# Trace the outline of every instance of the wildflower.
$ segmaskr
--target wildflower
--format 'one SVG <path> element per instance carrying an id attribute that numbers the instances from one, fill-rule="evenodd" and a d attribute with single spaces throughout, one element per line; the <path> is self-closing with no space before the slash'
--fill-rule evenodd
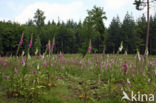
<path id="1" fill-rule="evenodd" d="M 73 65 L 75 63 L 73 59 L 72 62 Z"/>
<path id="2" fill-rule="evenodd" d="M 29 53 L 28 54 L 28 59 L 31 59 L 31 57 Z"/>
<path id="3" fill-rule="evenodd" d="M 19 94 L 16 92 L 14 92 L 13 95 L 14 97 L 18 97 Z"/>
<path id="4" fill-rule="evenodd" d="M 34 76 L 35 74 L 36 76 L 37 71 L 35 68 L 33 71 Z"/>
<path id="5" fill-rule="evenodd" d="M 18 71 L 15 67 L 14 72 L 17 73 L 18 73 Z"/>
<path id="6" fill-rule="evenodd" d="M 98 56 L 95 56 L 95 59 L 98 59 Z"/>
<path id="7" fill-rule="evenodd" d="M 55 45 L 55 39 L 53 39 L 53 48 Z"/>
<path id="8" fill-rule="evenodd" d="M 45 56 L 44 57 L 44 53 L 42 56 L 43 60 Z"/>
<path id="9" fill-rule="evenodd" d="M 89 54 L 90 54 L 92 49 L 91 44 L 89 47 Z"/>
<path id="10" fill-rule="evenodd" d="M 32 44 L 32 35 L 31 37 L 29 45 L 29 48 L 31 48 Z"/>
<path id="11" fill-rule="evenodd" d="M 1 65 L 6 66 L 6 63 L 5 62 Z"/>
<path id="12" fill-rule="evenodd" d="M 141 60 L 140 53 L 137 49 L 137 57 L 139 61 Z"/>
<path id="13" fill-rule="evenodd" d="M 62 56 L 61 61 L 65 61 L 64 56 L 63 58 Z"/>
<path id="14" fill-rule="evenodd" d="M 50 43 L 50 39 L 48 43 L 48 49 L 50 53 L 51 44 Z"/>
<path id="15" fill-rule="evenodd" d="M 83 94 L 80 95 L 79 98 L 84 98 L 85 96 L 84 92 Z"/>
<path id="16" fill-rule="evenodd" d="M 122 41 L 119 48 L 119 52 L 121 52 L 123 48 L 123 43 Z"/>
<path id="17" fill-rule="evenodd" d="M 112 60 L 112 64 L 114 64 L 114 60 Z"/>
<path id="18" fill-rule="evenodd" d="M 24 67 L 25 63 L 25 62 L 22 58 L 21 63 Z"/>
<path id="19" fill-rule="evenodd" d="M 128 80 L 127 78 L 127 83 L 130 84 L 129 78 Z"/>
<path id="20" fill-rule="evenodd" d="M 43 65 L 45 67 L 48 65 L 46 60 L 45 62 L 44 60 Z"/>
<path id="21" fill-rule="evenodd" d="M 63 55 L 60 51 L 59 57 L 62 58 L 63 56 Z"/>
<path id="22" fill-rule="evenodd" d="M 24 58 L 26 61 L 27 56 L 25 54 Z"/>
<path id="23" fill-rule="evenodd" d="M 89 49 L 88 47 L 89 51 L 88 49 L 90 55 L 92 48 L 91 44 L 91 40 L 90 39 Z"/>
<path id="24" fill-rule="evenodd" d="M 40 68 L 38 63 L 37 68 L 38 71 Z"/>
<path id="25" fill-rule="evenodd" d="M 133 70 L 131 73 L 134 78 L 135 73 Z"/>
<path id="26" fill-rule="evenodd" d="M 52 67 L 53 65 L 51 62 L 50 66 Z"/>
<path id="27" fill-rule="evenodd" d="M 98 63 L 96 62 L 95 64 L 97 68 L 98 64 Z"/>
<path id="28" fill-rule="evenodd" d="M 23 42 L 23 32 L 19 43 L 20 47 L 21 46 Z"/>
<path id="29" fill-rule="evenodd" d="M 35 55 L 39 54 L 38 53 L 38 48 L 36 48 Z"/>
<path id="30" fill-rule="evenodd" d="M 145 51 L 145 56 L 148 56 L 149 52 L 148 51 L 148 47 Z"/>
<path id="31" fill-rule="evenodd" d="M 39 55 L 39 58 L 42 59 L 42 55 Z"/>
<path id="32" fill-rule="evenodd" d="M 125 50 L 125 54 L 127 57 L 127 50 Z"/>
<path id="33" fill-rule="evenodd" d="M 82 98 L 88 99 L 88 95 L 87 97 L 85 93 L 82 94 L 78 97 L 82 99 L 84 99 Z"/>
<path id="34" fill-rule="evenodd" d="M 123 69 L 126 74 L 127 70 L 128 64 L 127 65 L 126 60 L 123 66 Z"/>
<path id="35" fill-rule="evenodd" d="M 25 52 L 23 50 L 21 56 L 24 56 Z"/>
<path id="36" fill-rule="evenodd" d="M 107 70 L 107 64 L 105 64 L 105 70 Z"/>

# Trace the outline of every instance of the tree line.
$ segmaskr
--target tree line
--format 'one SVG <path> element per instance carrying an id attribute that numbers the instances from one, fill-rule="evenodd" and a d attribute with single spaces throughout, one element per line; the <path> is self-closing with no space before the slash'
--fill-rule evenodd
<path id="1" fill-rule="evenodd" d="M 117 52 L 121 42 L 123 42 L 124 48 L 123 52 L 124 50 L 131 54 L 136 53 L 137 48 L 143 54 L 145 50 L 146 34 L 147 23 L 146 18 L 144 14 L 136 20 L 134 20 L 133 16 L 127 12 L 122 22 L 118 16 L 113 18 L 108 28 L 107 29 L 103 21 L 107 20 L 106 14 L 101 7 L 94 6 L 93 9 L 87 11 L 88 13 L 87 17 L 83 21 L 75 22 L 72 20 L 68 20 L 67 22 L 59 21 L 57 23 L 53 20 L 45 24 L 45 19 L 44 12 L 38 9 L 34 14 L 34 18 L 29 20 L 24 24 L 19 24 L 15 22 L 7 21 L 0 21 L 0 55 L 3 56 L 15 55 L 17 50 L 22 33 L 23 33 L 23 43 L 19 51 L 19 55 L 23 51 L 27 52 L 27 48 L 29 47 L 29 42 L 32 35 L 32 47 L 30 50 L 31 55 L 33 55 L 37 48 L 40 54 L 45 52 L 49 40 L 52 42 L 53 39 L 55 39 L 54 53 L 59 53 L 60 51 L 64 53 L 80 53 L 84 54 L 87 52 L 90 41 L 92 46 L 92 53 L 101 53 L 104 51 L 107 53 L 115 53 Z M 156 15 L 150 17 L 150 28 L 149 33 L 150 31 L 149 44 L 149 54 L 156 54 Z"/>

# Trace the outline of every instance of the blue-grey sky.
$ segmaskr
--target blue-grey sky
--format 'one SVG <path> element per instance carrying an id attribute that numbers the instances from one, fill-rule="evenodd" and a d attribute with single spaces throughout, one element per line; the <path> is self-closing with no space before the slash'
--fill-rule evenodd
<path id="1" fill-rule="evenodd" d="M 135 6 L 133 4 L 134 0 L 0 0 L 0 20 L 8 20 L 15 21 L 21 23 L 25 23 L 29 19 L 33 19 L 34 13 L 38 8 L 44 11 L 46 18 L 46 22 L 49 20 L 53 20 L 57 21 L 59 16 L 59 19 L 63 21 L 67 21 L 68 19 L 72 19 L 75 21 L 84 20 L 84 19 L 87 15 L 87 10 L 91 10 L 95 4 L 97 6 L 103 7 L 105 12 L 108 19 L 104 21 L 106 26 L 108 27 L 113 17 L 119 16 L 121 20 L 122 21 L 127 11 L 131 14 L 132 14 L 135 20 L 139 17 L 144 13 L 146 13 L 146 10 L 140 11 L 135 10 Z M 151 13 L 153 16 L 156 11 L 156 6 L 153 6 L 151 9 Z"/>

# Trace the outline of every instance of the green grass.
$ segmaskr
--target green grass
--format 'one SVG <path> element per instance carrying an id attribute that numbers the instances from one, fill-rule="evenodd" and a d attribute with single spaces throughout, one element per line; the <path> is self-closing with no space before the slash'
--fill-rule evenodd
<path id="1" fill-rule="evenodd" d="M 50 57 L 45 57 L 44 59 L 40 59 L 37 57 L 33 57 L 26 62 L 26 67 L 20 63 L 22 56 L 17 61 L 15 57 L 9 58 L 0 58 L 1 62 L 0 63 L 0 103 L 19 103 L 23 102 L 28 103 L 128 103 L 128 101 L 121 101 L 122 96 L 123 96 L 121 88 L 123 88 L 130 96 L 130 91 L 135 91 L 135 92 L 139 91 L 142 93 L 153 93 L 156 97 L 156 64 L 156 60 L 154 56 L 150 56 L 149 62 L 146 66 L 144 61 L 142 60 L 136 64 L 136 60 L 135 55 L 106 55 L 103 57 L 99 54 L 94 54 L 88 55 L 84 58 L 81 57 L 80 54 L 67 54 L 63 56 L 64 60 L 60 61 L 61 59 L 58 55 L 54 55 Z M 21 96 L 16 97 L 12 96 L 8 97 L 7 91 L 17 91 Z M 123 70 L 123 65 L 126 61 L 128 65 L 128 69 L 126 73 Z M 13 72 L 15 68 L 18 70 L 18 74 Z M 37 69 L 36 75 L 33 74 L 34 69 Z M 47 66 L 43 65 L 46 60 Z M 127 78 L 130 82 L 130 84 L 127 83 Z M 39 71 L 37 68 L 37 65 L 39 65 Z M 6 63 L 5 67 L 2 63 Z M 107 64 L 107 69 L 105 68 Z M 149 78 L 151 80 L 148 82 Z"/>

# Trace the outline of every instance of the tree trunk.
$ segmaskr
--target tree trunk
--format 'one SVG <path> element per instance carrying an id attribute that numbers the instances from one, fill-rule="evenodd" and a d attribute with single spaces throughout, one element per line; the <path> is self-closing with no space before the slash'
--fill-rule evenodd
<path id="1" fill-rule="evenodd" d="M 148 51 L 149 36 L 149 0 L 147 0 L 147 30 L 146 41 L 146 45 L 145 49 L 146 47 L 145 54 L 145 56 Z"/>

